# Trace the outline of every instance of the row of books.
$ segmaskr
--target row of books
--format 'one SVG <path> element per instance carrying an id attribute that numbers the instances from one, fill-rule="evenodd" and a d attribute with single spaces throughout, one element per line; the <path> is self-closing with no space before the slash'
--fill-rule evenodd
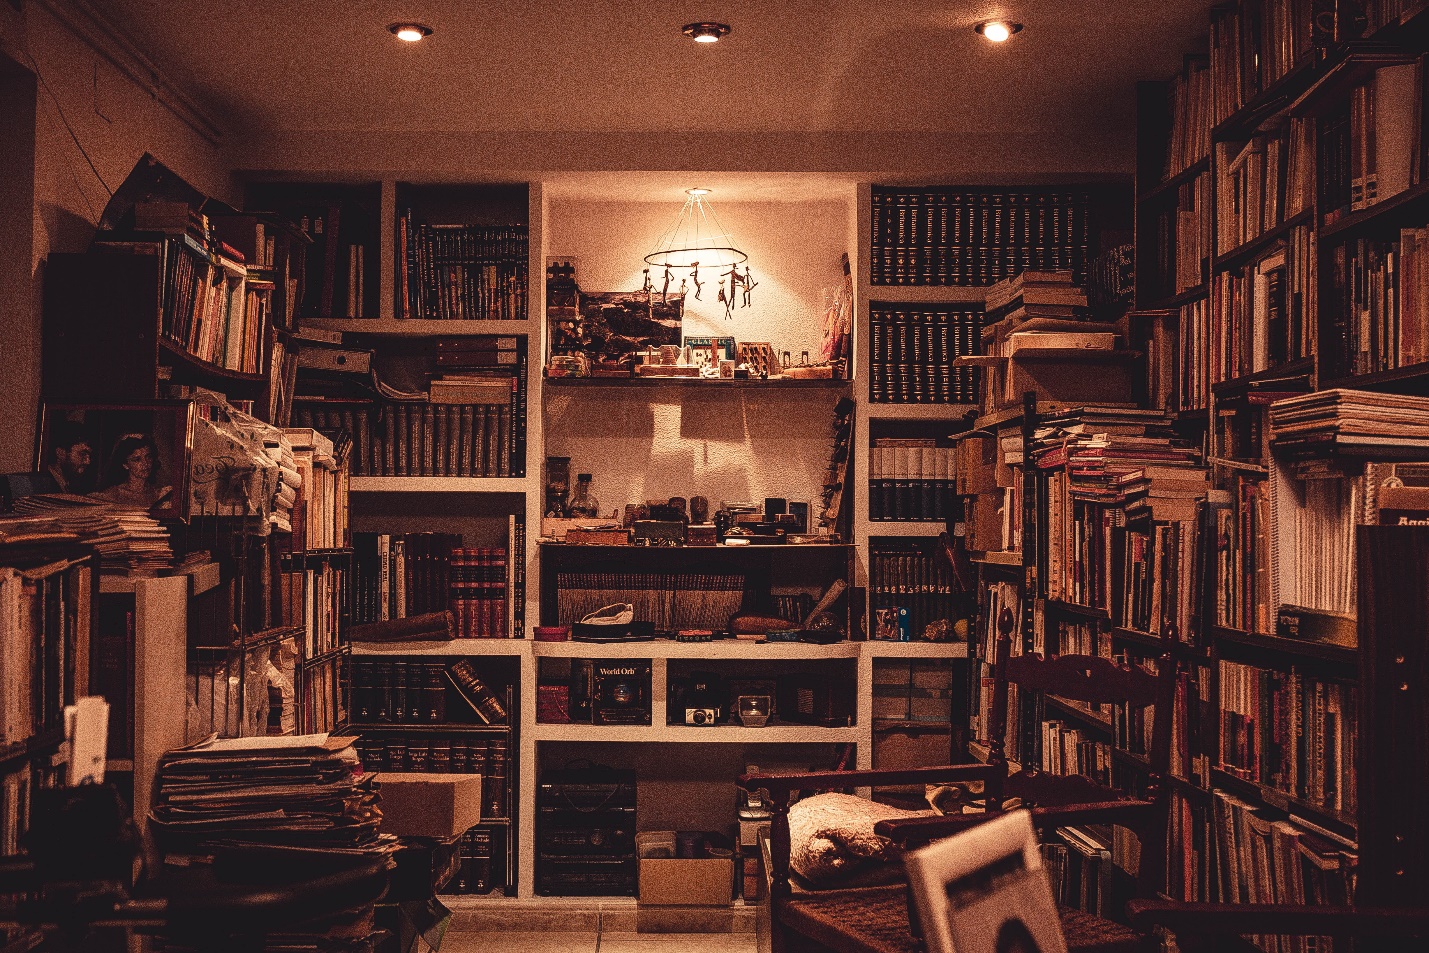
<path id="1" fill-rule="evenodd" d="M 297 481 L 286 475 L 283 482 L 296 484 L 297 496 L 293 504 L 291 523 L 294 549 L 303 551 L 343 548 L 347 544 L 349 532 L 349 502 L 348 463 L 352 442 L 347 434 L 340 434 L 337 443 L 310 426 L 283 429 L 292 449 L 292 471 L 297 473 Z"/>
<path id="2" fill-rule="evenodd" d="M 1041 722 L 1040 753 L 1037 765 L 1040 770 L 1056 776 L 1080 775 L 1100 784 L 1108 786 L 1112 785 L 1112 746 L 1105 741 L 1103 735 L 1054 719 Z"/>
<path id="3" fill-rule="evenodd" d="M 1215 153 L 1217 236 L 1216 253 L 1224 256 L 1314 206 L 1314 143 L 1310 136 L 1310 119 L 1292 118 L 1282 135 L 1256 136 L 1244 143 L 1230 142 L 1217 143 Z"/>
<path id="4" fill-rule="evenodd" d="M 421 476 L 502 477 L 519 476 L 524 470 L 524 447 L 513 442 L 513 407 L 509 404 L 461 405 L 391 403 L 384 405 L 362 405 L 349 409 L 331 409 L 318 404 L 300 403 L 294 410 L 294 420 L 301 426 L 311 426 L 326 432 L 341 430 L 352 433 L 354 448 L 351 460 L 354 476 Z"/>
<path id="5" fill-rule="evenodd" d="M 1212 357 L 1209 369 L 1211 384 L 1274 368 L 1314 353 L 1317 339 L 1317 322 L 1314 255 L 1316 243 L 1313 230 L 1308 225 L 1292 228 L 1285 246 L 1241 269 L 1216 275 L 1214 297 L 1216 320 L 1211 324 L 1208 345 Z"/>
<path id="6" fill-rule="evenodd" d="M 1142 282 L 1157 289 L 1156 297 L 1169 297 L 1203 285 L 1208 280 L 1214 246 L 1210 173 L 1204 173 L 1177 187 L 1176 202 L 1158 211 L 1154 224 L 1156 233 L 1153 245 L 1157 258 L 1141 262 Z"/>
<path id="7" fill-rule="evenodd" d="M 1269 489 L 1267 481 L 1256 476 L 1238 474 L 1230 478 L 1224 494 L 1229 500 L 1214 508 L 1215 536 L 1217 540 L 1216 617 L 1218 626 L 1246 632 L 1274 634 L 1277 605 L 1272 602 L 1271 567 L 1272 540 Z"/>
<path id="8" fill-rule="evenodd" d="M 935 554 L 912 551 L 875 551 L 871 554 L 869 578 L 874 616 L 873 638 L 902 641 L 934 640 L 945 641 L 951 637 L 951 625 L 957 614 L 953 597 L 952 570 L 945 559 Z"/>
<path id="9" fill-rule="evenodd" d="M 1293 666 L 1287 671 L 1266 669 L 1223 660 L 1219 662 L 1219 697 L 1221 713 L 1220 761 L 1222 769 L 1240 778 L 1278 790 L 1315 805 L 1348 814 L 1356 812 L 1358 789 L 1356 768 L 1358 691 L 1353 684 L 1324 680 Z"/>
<path id="10" fill-rule="evenodd" d="M 982 310 L 963 306 L 915 307 L 874 304 L 870 314 L 870 400 L 875 403 L 972 403 L 977 397 L 977 380 L 972 369 L 951 367 L 955 357 L 980 353 Z"/>
<path id="11" fill-rule="evenodd" d="M 1353 905 L 1358 849 L 1303 826 L 1283 814 L 1244 801 L 1222 790 L 1213 790 L 1208 829 L 1214 872 L 1214 895 L 1208 899 L 1228 903 L 1269 903 L 1309 907 L 1347 907 Z M 1251 938 L 1267 953 L 1319 953 L 1343 948 L 1328 937 L 1289 937 L 1264 936 Z"/>
<path id="12" fill-rule="evenodd" d="M 458 638 L 502 638 L 519 636 L 524 619 L 524 605 L 518 614 L 516 603 L 524 601 L 524 570 L 518 578 L 516 563 L 524 558 L 524 524 L 513 515 L 508 517 L 508 547 L 463 547 L 461 535 L 438 533 L 383 534 L 354 533 L 355 575 L 353 618 L 359 624 L 406 618 L 447 610 L 453 614 Z"/>
<path id="13" fill-rule="evenodd" d="M 1129 529 L 1115 547 L 1121 550 L 1120 584 L 1114 617 L 1119 627 L 1156 635 L 1169 632 L 1176 641 L 1191 643 L 1201 634 L 1195 624 L 1200 612 L 1197 600 L 1204 577 L 1200 562 L 1205 551 L 1200 522 L 1195 520 L 1157 521 L 1141 528 Z"/>
<path id="14" fill-rule="evenodd" d="M 415 223 L 410 208 L 398 221 L 398 243 L 406 251 L 399 262 L 400 318 L 452 320 L 523 320 L 527 317 L 529 253 L 528 228 L 523 225 L 491 226 L 431 224 Z"/>
<path id="15" fill-rule="evenodd" d="M 88 694 L 88 686 L 75 686 L 74 653 L 83 652 L 90 641 L 88 614 L 94 568 L 88 562 L 69 566 L 63 562 L 40 571 L 0 565 L 0 687 L 0 746 L 14 744 L 63 726 L 63 706 L 78 694 Z"/>
<path id="16" fill-rule="evenodd" d="M 404 724 L 442 725 L 505 724 L 509 705 L 502 702 L 469 662 L 428 661 L 418 657 L 375 660 L 356 658 L 349 663 L 349 680 L 354 721 L 359 725 Z"/>
<path id="17" fill-rule="evenodd" d="M 294 221 L 309 239 L 305 247 L 303 291 L 297 314 L 298 318 L 355 318 L 374 317 L 375 298 L 366 279 L 366 272 L 377 260 L 373 250 L 377 219 L 373 211 L 358 204 L 310 203 L 284 205 L 280 212 L 290 221 Z"/>
<path id="18" fill-rule="evenodd" d="M 915 438 L 875 438 L 870 449 L 868 501 L 868 518 L 872 521 L 918 521 L 945 520 L 954 517 L 955 447 L 938 447 L 935 440 Z"/>
<path id="19" fill-rule="evenodd" d="M 507 866 L 506 829 L 500 826 L 476 826 L 464 833 L 458 842 L 458 854 L 459 866 L 456 874 L 448 885 L 448 892 L 458 895 L 485 895 L 510 884 Z"/>
<path id="20" fill-rule="evenodd" d="M 1337 375 L 1370 374 L 1429 361 L 1429 263 L 1429 228 L 1401 229 L 1398 241 L 1376 241 L 1359 239 L 1338 245 L 1331 251 L 1329 283 L 1328 363 Z"/>
<path id="21" fill-rule="evenodd" d="M 313 658 L 337 648 L 342 640 L 344 619 L 351 576 L 348 569 L 328 564 L 321 569 L 312 568 L 282 574 L 277 586 L 281 625 L 304 626 L 304 658 Z"/>
<path id="22" fill-rule="evenodd" d="M 1210 111 L 1211 75 L 1208 61 L 1201 58 L 1189 59 L 1184 71 L 1172 79 L 1169 91 L 1171 122 L 1170 136 L 1163 176 L 1168 179 L 1182 172 L 1210 154 Z"/>
<path id="23" fill-rule="evenodd" d="M 348 719 L 342 675 L 342 657 L 330 656 L 310 664 L 304 664 L 301 668 L 300 683 L 301 690 L 300 705 L 297 714 L 299 720 L 298 731 L 303 734 L 331 732 L 346 725 Z"/>
<path id="24" fill-rule="evenodd" d="M 482 780 L 482 815 L 486 818 L 505 818 L 509 816 L 507 790 L 510 767 L 510 747 L 506 738 L 484 739 L 454 734 L 450 736 L 382 731 L 363 734 L 358 739 L 357 746 L 364 769 L 373 772 L 404 772 L 450 774 L 478 774 Z"/>
<path id="25" fill-rule="evenodd" d="M 1242 1 L 1212 11 L 1210 41 L 1211 107 L 1209 121 L 1212 125 L 1222 122 L 1313 55 L 1314 50 L 1339 39 L 1334 32 L 1341 21 L 1348 25 L 1352 19 L 1347 13 L 1342 19 L 1332 13 L 1326 18 L 1318 3 L 1308 3 L 1301 0 L 1266 0 L 1254 3 Z"/>
<path id="26" fill-rule="evenodd" d="M 1384 64 L 1350 92 L 1348 110 L 1326 117 L 1320 132 L 1321 165 L 1319 175 L 1322 219 L 1329 223 L 1399 194 L 1424 180 L 1426 154 L 1421 132 L 1424 118 L 1425 56 L 1405 63 L 1402 52 L 1355 53 L 1357 64 L 1380 62 Z"/>
<path id="27" fill-rule="evenodd" d="M 1140 312 L 1149 330 L 1144 343 L 1146 350 L 1146 402 L 1149 407 L 1175 413 L 1206 408 L 1210 400 L 1209 316 L 1212 312 L 1210 298 L 1204 297 L 1173 310 Z"/>
<path id="28" fill-rule="evenodd" d="M 875 187 L 872 192 L 871 282 L 876 285 L 988 285 L 1027 269 L 1070 269 L 1082 276 L 1087 263 L 1089 198 L 1085 193 L 1058 191 L 1019 191 Z"/>
<path id="29" fill-rule="evenodd" d="M 154 242 L 95 242 L 95 252 L 156 255 L 161 279 L 160 330 L 164 339 L 194 357 L 231 371 L 252 374 L 267 371 L 264 361 L 267 325 L 270 319 L 274 284 L 267 279 L 249 278 L 241 255 L 222 244 L 211 250 L 189 235 Z"/>

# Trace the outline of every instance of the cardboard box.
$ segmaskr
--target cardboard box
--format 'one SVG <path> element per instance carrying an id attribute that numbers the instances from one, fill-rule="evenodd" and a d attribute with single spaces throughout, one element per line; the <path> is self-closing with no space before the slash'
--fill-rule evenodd
<path id="1" fill-rule="evenodd" d="M 653 905 L 707 906 L 727 906 L 731 903 L 734 868 L 734 857 L 691 859 L 647 858 L 639 859 L 639 903 Z"/>
<path id="2" fill-rule="evenodd" d="M 478 774 L 379 773 L 382 817 L 381 832 L 406 836 L 418 836 L 445 839 L 459 836 L 481 822 L 482 776 Z"/>
<path id="3" fill-rule="evenodd" d="M 676 834 L 671 831 L 638 832 L 636 836 L 639 870 L 638 902 L 647 905 L 688 906 L 727 906 L 733 897 L 735 860 L 733 856 L 692 859 L 672 858 Z"/>

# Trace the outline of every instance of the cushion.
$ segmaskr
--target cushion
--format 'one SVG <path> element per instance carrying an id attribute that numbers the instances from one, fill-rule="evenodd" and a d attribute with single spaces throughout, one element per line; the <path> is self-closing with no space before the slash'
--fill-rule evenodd
<path id="1" fill-rule="evenodd" d="M 848 794 L 828 792 L 798 801 L 789 808 L 790 869 L 811 887 L 847 886 L 856 874 L 867 874 L 870 868 L 888 864 L 895 877 L 901 876 L 901 866 L 897 865 L 887 840 L 874 834 L 873 828 L 880 820 L 932 815 L 932 811 L 902 810 Z"/>

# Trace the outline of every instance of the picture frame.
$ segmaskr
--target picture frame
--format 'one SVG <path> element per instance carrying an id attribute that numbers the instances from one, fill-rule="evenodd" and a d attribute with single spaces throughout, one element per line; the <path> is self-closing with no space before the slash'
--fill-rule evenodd
<path id="1" fill-rule="evenodd" d="M 735 360 L 737 350 L 735 338 L 731 336 L 684 336 L 683 341 L 684 346 L 690 349 L 692 362 L 701 368 L 711 364 L 709 351 L 712 346 L 718 348 L 719 352 L 718 360 Z"/>
<path id="2" fill-rule="evenodd" d="M 1020 809 L 990 820 L 962 833 L 907 854 L 904 858 L 928 953 L 1066 953 L 1067 946 L 1028 810 Z"/>
<path id="3" fill-rule="evenodd" d="M 147 505 L 148 512 L 157 519 L 182 520 L 186 517 L 190 483 L 190 457 L 193 444 L 194 404 L 188 400 L 160 400 L 117 403 L 80 403 L 46 402 L 42 407 L 35 467 L 50 492 L 68 492 L 130 505 Z M 88 466 L 79 467 L 79 444 L 88 444 Z"/>

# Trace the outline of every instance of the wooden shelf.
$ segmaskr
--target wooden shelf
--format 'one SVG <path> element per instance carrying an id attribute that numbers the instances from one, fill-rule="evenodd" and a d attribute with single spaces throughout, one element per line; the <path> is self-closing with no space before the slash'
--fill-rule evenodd
<path id="1" fill-rule="evenodd" d="M 970 551 L 969 558 L 971 562 L 992 565 L 1021 568 L 1023 564 L 1023 554 L 1019 552 L 996 551 L 998 552 Z"/>
<path id="2" fill-rule="evenodd" d="M 535 657 L 652 659 L 661 658 L 786 660 L 803 660 L 857 658 L 864 643 L 845 641 L 825 645 L 797 642 L 760 642 L 738 639 L 717 640 L 708 642 L 686 643 L 668 639 L 656 639 L 651 641 L 604 643 L 569 641 L 534 641 L 532 645 Z"/>
<path id="3" fill-rule="evenodd" d="M 245 373 L 224 368 L 214 363 L 202 359 L 192 354 L 181 345 L 161 336 L 159 342 L 161 351 L 173 360 L 172 368 L 174 373 L 189 379 L 198 378 L 210 378 L 221 381 L 228 385 L 260 385 L 266 382 L 266 376 L 260 373 Z"/>
<path id="4" fill-rule="evenodd" d="M 877 658 L 887 658 L 960 659 L 969 657 L 969 646 L 967 642 L 947 642 L 943 643 L 923 642 L 904 642 L 872 640 L 861 643 L 864 654 Z"/>
<path id="5" fill-rule="evenodd" d="M 379 477 L 368 476 L 350 478 L 350 493 L 422 493 L 443 492 L 466 493 L 526 493 L 530 481 L 523 477 Z"/>
<path id="6" fill-rule="evenodd" d="M 1365 374 L 1344 376 L 1324 382 L 1321 389 L 1343 388 L 1365 390 L 1381 390 L 1393 393 L 1404 391 L 1412 393 L 1429 392 L 1429 362 L 1422 362 L 1388 370 Z"/>
<path id="7" fill-rule="evenodd" d="M 531 650 L 532 641 L 523 639 L 489 639 L 459 638 L 445 641 L 419 641 L 386 643 L 364 642 L 352 642 L 352 652 L 353 656 L 431 656 L 454 657 L 517 656 L 528 654 Z"/>
<path id="8" fill-rule="evenodd" d="M 977 411 L 975 404 L 914 404 L 876 403 L 868 402 L 863 405 L 863 410 L 868 420 L 946 420 L 950 422 L 960 421 Z"/>
<path id="9" fill-rule="evenodd" d="M 1222 648 L 1229 647 L 1238 648 L 1261 654 L 1281 656 L 1291 661 L 1300 660 L 1311 660 L 1334 663 L 1347 669 L 1343 677 L 1354 679 L 1358 677 L 1359 665 L 1359 653 L 1357 648 L 1328 643 L 1290 639 L 1279 636 L 1243 632 L 1239 630 L 1217 627 L 1214 631 L 1215 640 Z"/>
<path id="10" fill-rule="evenodd" d="M 1305 387 L 1296 388 L 1296 392 L 1309 391 L 1308 380 L 1314 370 L 1314 357 L 1307 357 L 1288 361 L 1278 366 L 1221 381 L 1212 385 L 1212 391 L 1220 402 L 1250 397 L 1257 389 L 1258 385 L 1270 385 L 1265 388 L 1266 392 L 1281 393 L 1274 385 L 1289 384 L 1304 379 Z"/>
<path id="11" fill-rule="evenodd" d="M 1400 227 L 1408 225 L 1422 225 L 1429 212 L 1429 182 L 1422 182 L 1396 194 L 1380 200 L 1366 208 L 1348 213 L 1322 225 L 1318 236 L 1321 248 L 1356 238 L 1378 235 L 1391 235 L 1397 239 Z"/>
<path id="12" fill-rule="evenodd" d="M 1143 304 L 1138 303 L 1136 311 L 1150 311 L 1175 310 L 1206 297 L 1208 293 L 1208 284 L 1202 283 L 1173 295 Z"/>
<path id="13" fill-rule="evenodd" d="M 869 284 L 863 296 L 874 306 L 885 303 L 967 304 L 980 305 L 984 302 L 987 288 L 982 286 L 975 287 L 951 285 L 887 285 Z"/>
<path id="14" fill-rule="evenodd" d="M 529 729 L 538 742 L 674 743 L 697 744 L 827 744 L 858 743 L 863 732 L 858 727 L 842 727 L 832 728 L 813 726 L 772 724 L 757 728 L 729 725 L 703 727 L 683 725 L 638 725 L 538 724 Z"/>
<path id="15" fill-rule="evenodd" d="M 1068 700 L 1055 695 L 1048 694 L 1044 696 L 1047 707 L 1053 708 L 1075 719 L 1108 732 L 1112 731 L 1112 721 L 1110 716 L 1094 712 L 1080 703 Z"/>
<path id="16" fill-rule="evenodd" d="M 1286 239 L 1292 230 L 1300 225 L 1312 222 L 1314 211 L 1310 209 L 1301 212 L 1223 255 L 1216 256 L 1213 260 L 1212 271 L 1218 273 L 1230 270 L 1252 262 L 1270 251 L 1275 244 Z"/>
<path id="17" fill-rule="evenodd" d="M 1351 840 L 1356 839 L 1356 820 L 1352 815 L 1315 805 L 1265 785 L 1239 778 L 1221 768 L 1211 768 L 1211 782 L 1213 787 L 1221 788 L 1238 797 L 1265 805 L 1312 822 L 1341 837 Z"/>
<path id="18" fill-rule="evenodd" d="M 552 539 L 541 539 L 537 541 L 541 548 L 580 552 L 647 552 L 670 553 L 684 552 L 707 553 L 736 553 L 792 551 L 840 551 L 852 548 L 852 544 L 840 543 L 790 543 L 759 545 L 733 546 L 722 544 L 710 546 L 639 546 L 632 544 L 574 544 Z"/>
<path id="19" fill-rule="evenodd" d="M 1101 621 L 1110 621 L 1110 615 L 1108 610 L 1058 599 L 1044 599 L 1043 606 L 1046 611 L 1068 615 L 1074 615 Z"/>
<path id="20" fill-rule="evenodd" d="M 1274 123 L 1286 113 L 1290 105 L 1326 71 L 1327 65 L 1309 59 L 1293 69 L 1214 127 L 1211 132 L 1212 142 L 1248 140 L 1255 132 Z"/>
<path id="21" fill-rule="evenodd" d="M 551 388 L 680 388 L 685 387 L 711 390 L 772 389 L 834 390 L 848 388 L 853 382 L 846 379 L 798 379 L 786 378 L 731 380 L 678 377 L 647 377 L 620 378 L 564 377 L 549 377 L 544 379 L 545 386 Z"/>
<path id="22" fill-rule="evenodd" d="M 1118 627 L 1113 627 L 1110 631 L 1112 638 L 1118 640 L 1158 650 L 1164 649 L 1164 643 L 1162 638 L 1153 634 L 1133 629 Z"/>
<path id="23" fill-rule="evenodd" d="M 1313 114 L 1324 104 L 1333 100 L 1345 100 L 1353 90 L 1371 78 L 1378 68 L 1413 62 L 1415 57 L 1407 52 L 1383 44 L 1354 40 L 1328 69 L 1323 70 L 1309 86 L 1288 106 L 1286 114 L 1295 118 Z"/>
<path id="24" fill-rule="evenodd" d="M 1199 159 L 1186 168 L 1162 180 L 1139 195 L 1136 200 L 1138 204 L 1148 203 L 1170 192 L 1174 192 L 1182 185 L 1193 180 L 1202 173 L 1209 171 L 1210 167 L 1210 155 Z"/>
<path id="25" fill-rule="evenodd" d="M 935 537 L 948 530 L 946 521 L 918 521 L 872 520 L 866 522 L 867 535 L 871 537 Z"/>
<path id="26" fill-rule="evenodd" d="M 346 725 L 343 734 L 376 731 L 397 731 L 418 733 L 483 734 L 506 734 L 514 730 L 512 725 L 491 725 L 475 723 L 428 723 L 381 722 L 377 723 L 350 723 Z"/>
<path id="27" fill-rule="evenodd" d="M 309 318 L 300 320 L 300 327 L 347 333 L 389 336 L 422 336 L 531 335 L 540 333 L 539 323 L 527 320 L 445 320 L 360 318 L 354 319 L 324 318 Z"/>

